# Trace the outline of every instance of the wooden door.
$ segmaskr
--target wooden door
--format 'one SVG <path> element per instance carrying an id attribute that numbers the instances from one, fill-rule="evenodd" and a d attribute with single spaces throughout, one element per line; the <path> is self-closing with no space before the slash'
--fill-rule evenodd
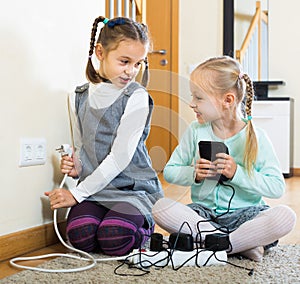
<path id="1" fill-rule="evenodd" d="M 151 126 L 151 131 L 146 143 L 152 160 L 153 166 L 158 173 L 162 171 L 172 152 L 178 143 L 178 84 L 177 80 L 178 72 L 178 0 L 146 0 L 146 22 L 149 28 L 153 44 L 153 52 L 149 54 L 150 80 L 148 90 L 154 101 L 154 109 Z"/>

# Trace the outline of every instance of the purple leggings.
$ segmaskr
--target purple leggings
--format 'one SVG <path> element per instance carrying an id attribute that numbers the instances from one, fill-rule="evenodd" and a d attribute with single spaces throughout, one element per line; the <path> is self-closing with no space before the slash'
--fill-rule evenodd
<path id="1" fill-rule="evenodd" d="M 123 202 L 116 204 L 109 209 L 97 203 L 88 201 L 83 201 L 83 202 L 72 207 L 69 213 L 66 228 L 68 238 L 71 244 L 76 248 L 87 252 L 100 251 L 108 255 L 114 255 L 119 256 L 127 254 L 133 249 L 138 248 L 146 242 L 154 230 L 154 227 L 146 228 L 147 225 L 143 216 L 138 209 L 128 203 Z"/>

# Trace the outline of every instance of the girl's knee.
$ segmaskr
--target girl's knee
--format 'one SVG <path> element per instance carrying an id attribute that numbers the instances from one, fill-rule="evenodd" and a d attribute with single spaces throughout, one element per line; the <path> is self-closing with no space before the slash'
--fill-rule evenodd
<path id="1" fill-rule="evenodd" d="M 177 202 L 173 200 L 168 198 L 161 198 L 155 203 L 152 209 L 152 214 L 154 218 L 160 215 L 161 215 L 162 212 L 165 212 L 169 210 L 169 209 Z"/>
<path id="2" fill-rule="evenodd" d="M 294 227 L 296 223 L 296 213 L 289 207 L 285 205 L 278 205 L 266 210 L 261 212 L 260 215 L 266 217 L 266 226 L 272 227 L 280 229 L 281 234 L 285 235 L 289 233 Z"/>
<path id="3" fill-rule="evenodd" d="M 79 218 L 75 220 L 68 222 L 66 230 L 67 235 L 68 239 L 72 245 L 76 248 L 84 251 L 89 252 L 96 250 L 98 246 L 95 238 L 100 221 L 96 219 L 90 217 L 86 217 L 84 218 Z"/>
<path id="4" fill-rule="evenodd" d="M 287 230 L 291 231 L 294 227 L 296 223 L 297 217 L 295 212 L 289 207 L 285 205 L 279 205 L 273 208 L 277 210 L 278 210 L 280 215 L 282 216 L 282 219 L 285 224 L 286 224 L 287 228 Z"/>
<path id="5" fill-rule="evenodd" d="M 142 237 L 136 226 L 134 224 L 116 219 L 110 219 L 108 220 L 104 220 L 100 225 L 97 232 L 97 237 L 100 248 L 105 254 L 110 255 L 120 256 L 125 255 L 134 249 L 139 247 L 142 241 Z"/>

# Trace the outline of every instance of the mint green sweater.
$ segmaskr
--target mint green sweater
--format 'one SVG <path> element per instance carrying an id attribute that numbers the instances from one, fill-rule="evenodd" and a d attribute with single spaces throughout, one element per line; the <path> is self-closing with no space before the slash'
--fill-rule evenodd
<path id="1" fill-rule="evenodd" d="M 195 161 L 199 159 L 198 142 L 201 140 L 223 141 L 228 148 L 229 153 L 234 159 L 237 165 L 236 173 L 232 179 L 223 183 L 230 184 L 235 190 L 235 194 L 231 202 L 230 211 L 250 206 L 265 204 L 263 197 L 272 198 L 278 198 L 282 196 L 285 190 L 285 182 L 280 169 L 279 161 L 275 153 L 271 142 L 263 130 L 256 127 L 256 134 L 258 142 L 258 154 L 254 169 L 253 175 L 249 176 L 243 164 L 243 155 L 245 147 L 246 131 L 246 127 L 234 136 L 229 138 L 224 141 L 214 135 L 210 123 L 200 124 L 196 121 L 193 121 L 184 134 L 179 144 L 174 151 L 164 170 L 164 177 L 167 182 L 184 186 L 191 186 L 191 197 L 193 202 L 203 205 L 215 210 L 218 215 L 227 211 L 229 201 L 233 191 L 230 187 L 218 184 L 216 181 L 207 179 L 200 183 L 195 183 L 194 178 L 194 169 Z"/>

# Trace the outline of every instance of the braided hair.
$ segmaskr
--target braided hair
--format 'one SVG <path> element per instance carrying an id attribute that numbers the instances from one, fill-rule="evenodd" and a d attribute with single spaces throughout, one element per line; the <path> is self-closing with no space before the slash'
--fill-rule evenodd
<path id="1" fill-rule="evenodd" d="M 245 146 L 244 163 L 248 172 L 251 172 L 253 168 L 253 164 L 256 160 L 258 149 L 258 145 L 257 140 L 252 122 L 252 104 L 254 96 L 253 82 L 247 74 L 242 74 L 239 79 L 245 81 L 246 85 L 245 109 L 245 121 L 247 122 L 247 126 L 246 131 L 247 142 Z"/>
<path id="2" fill-rule="evenodd" d="M 92 56 L 94 52 L 95 46 L 95 42 L 96 44 L 100 43 L 107 52 L 117 49 L 120 42 L 127 39 L 137 40 L 145 45 L 149 45 L 150 43 L 147 26 L 143 23 L 139 23 L 129 18 L 121 17 L 117 17 L 113 19 L 109 20 L 102 16 L 100 16 L 95 19 L 92 27 L 91 34 L 89 53 L 88 62 L 86 68 L 86 76 L 89 81 L 93 83 L 99 83 L 103 81 L 103 79 L 98 73 L 95 69 L 92 62 Z M 148 62 L 147 57 L 144 61 L 145 67 L 142 78 L 141 84 L 146 87 L 148 83 L 149 79 L 149 73 Z M 96 36 L 98 28 L 99 23 L 104 23 L 104 25 L 101 29 L 97 41 L 96 40 Z"/>
<path id="3" fill-rule="evenodd" d="M 247 124 L 246 133 L 246 141 L 243 162 L 248 173 L 250 176 L 253 170 L 253 165 L 256 161 L 258 150 L 258 145 L 256 136 L 252 121 L 252 103 L 254 96 L 253 83 L 248 75 L 242 73 L 240 64 L 234 59 L 228 56 L 212 57 L 201 64 L 191 73 L 191 80 L 209 94 L 222 95 L 228 92 L 233 92 L 236 94 L 237 104 L 239 107 L 237 110 Z"/>

